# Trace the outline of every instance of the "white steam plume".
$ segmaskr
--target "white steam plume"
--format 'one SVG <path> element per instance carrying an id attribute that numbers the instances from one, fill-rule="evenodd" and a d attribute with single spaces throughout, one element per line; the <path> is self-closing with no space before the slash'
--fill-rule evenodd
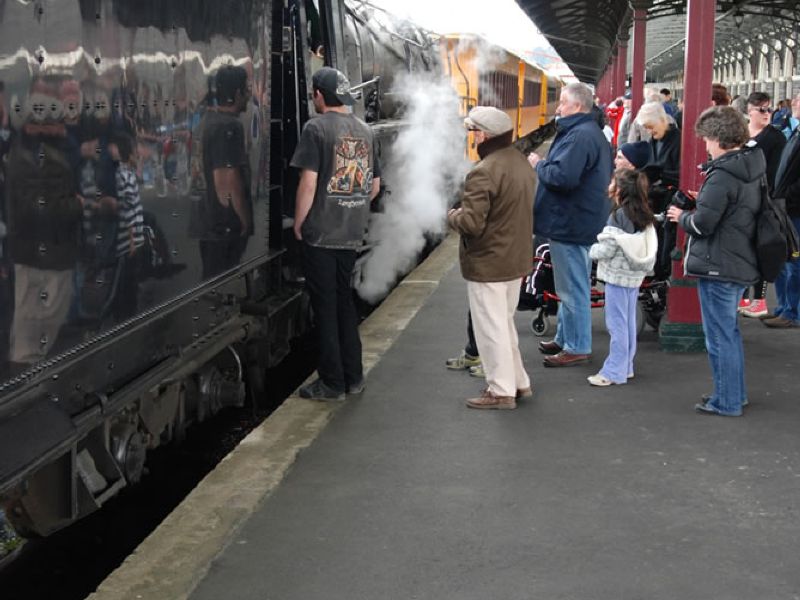
<path id="1" fill-rule="evenodd" d="M 355 284 L 360 296 L 371 303 L 384 297 L 399 277 L 412 268 L 425 244 L 426 235 L 444 233 L 448 203 L 454 199 L 470 165 L 465 156 L 466 134 L 459 113 L 459 100 L 449 80 L 416 74 L 410 74 L 395 80 L 393 93 L 401 97 L 405 106 L 404 125 L 392 146 L 390 164 L 383 169 L 392 175 L 391 192 L 384 200 L 385 212 L 373 214 L 367 242 L 373 247 L 360 266 L 360 277 Z"/>

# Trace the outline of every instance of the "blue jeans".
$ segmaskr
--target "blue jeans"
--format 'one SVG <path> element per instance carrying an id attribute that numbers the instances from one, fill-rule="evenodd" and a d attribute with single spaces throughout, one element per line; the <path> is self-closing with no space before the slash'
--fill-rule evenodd
<path id="1" fill-rule="evenodd" d="M 629 375 L 633 374 L 633 362 L 636 351 L 637 339 L 637 328 L 636 317 L 639 289 L 605 284 L 605 316 L 606 326 L 610 335 L 609 353 L 599 373 L 616 384 L 626 384 Z"/>
<path id="2" fill-rule="evenodd" d="M 777 304 L 774 314 L 781 317 L 794 321 L 800 320 L 800 259 L 797 260 L 787 261 L 774 283 L 776 292 Z M 800 230 L 800 218 L 793 216 L 792 221 L 796 229 Z"/>
<path id="3" fill-rule="evenodd" d="M 557 319 L 557 328 L 554 341 L 566 352 L 572 354 L 590 354 L 592 350 L 590 282 L 591 272 L 591 260 L 589 256 L 589 247 L 551 241 L 550 248 L 555 287 L 560 303 Z"/>
<path id="4" fill-rule="evenodd" d="M 735 283 L 698 279 L 698 288 L 701 308 L 703 329 L 713 378 L 713 392 L 706 404 L 720 414 L 738 416 L 742 414 L 742 406 L 746 398 L 743 346 L 738 321 L 737 308 L 746 286 Z"/>

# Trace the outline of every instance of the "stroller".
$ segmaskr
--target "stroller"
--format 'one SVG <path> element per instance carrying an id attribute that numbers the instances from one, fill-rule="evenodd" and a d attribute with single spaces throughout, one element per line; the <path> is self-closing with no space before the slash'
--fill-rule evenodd
<path id="1" fill-rule="evenodd" d="M 547 336 L 552 326 L 550 317 L 557 314 L 559 299 L 555 289 L 552 262 L 551 264 L 549 244 L 545 243 L 537 246 L 533 260 L 533 268 L 531 273 L 522 278 L 518 311 L 538 311 L 530 325 L 531 331 L 538 337 Z M 647 277 L 640 286 L 637 309 L 637 332 L 640 334 L 646 324 L 657 330 L 666 308 L 666 298 L 668 286 L 668 271 L 665 275 L 663 269 L 656 269 L 656 274 Z M 598 281 L 596 277 L 596 264 L 592 265 L 590 300 L 592 308 L 600 308 L 605 306 L 604 291 L 598 287 Z"/>
<path id="2" fill-rule="evenodd" d="M 520 294 L 517 310 L 522 311 L 538 311 L 537 316 L 531 321 L 531 329 L 536 336 L 545 336 L 550 329 L 549 316 L 557 315 L 558 303 L 558 298 L 555 293 L 555 288 L 550 253 L 549 244 L 545 243 L 536 247 L 533 259 L 533 271 L 522 279 Z"/>

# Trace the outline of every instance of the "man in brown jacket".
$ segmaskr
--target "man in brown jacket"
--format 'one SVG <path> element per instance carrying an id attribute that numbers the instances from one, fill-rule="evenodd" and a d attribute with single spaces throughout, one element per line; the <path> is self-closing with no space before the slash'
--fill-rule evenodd
<path id="1" fill-rule="evenodd" d="M 504 112 L 492 107 L 479 106 L 471 110 L 464 125 L 474 133 L 480 159 L 467 176 L 460 208 L 448 212 L 449 224 L 461 234 L 460 259 L 462 275 L 467 280 L 470 307 L 478 348 L 482 358 L 488 386 L 481 397 L 467 400 L 467 407 L 483 409 L 514 409 L 518 398 L 532 396 L 531 385 L 520 355 L 514 317 L 519 297 L 521 277 L 530 271 L 532 258 L 533 203 L 537 177 L 525 157 L 512 146 L 512 121 Z"/>

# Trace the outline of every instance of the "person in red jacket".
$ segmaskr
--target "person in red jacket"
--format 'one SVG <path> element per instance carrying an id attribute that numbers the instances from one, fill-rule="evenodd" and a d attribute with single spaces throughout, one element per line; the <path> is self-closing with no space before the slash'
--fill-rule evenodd
<path id="1" fill-rule="evenodd" d="M 625 111 L 623 98 L 618 98 L 606 108 L 606 113 L 608 120 L 608 124 L 613 131 L 612 145 L 615 149 L 617 145 L 620 124 Z"/>

